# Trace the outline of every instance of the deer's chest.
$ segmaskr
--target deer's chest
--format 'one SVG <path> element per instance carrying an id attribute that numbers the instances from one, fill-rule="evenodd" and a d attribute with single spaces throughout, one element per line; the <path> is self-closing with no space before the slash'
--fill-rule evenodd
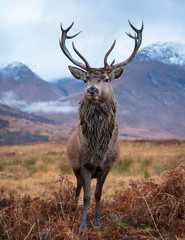
<path id="1" fill-rule="evenodd" d="M 79 147 L 79 158 L 81 165 L 85 166 L 90 170 L 91 168 L 92 173 L 98 172 L 106 168 L 110 168 L 111 169 L 114 164 L 115 160 L 116 161 L 119 149 L 119 145 L 117 139 L 118 130 L 116 125 L 111 134 L 106 128 L 101 135 L 100 131 L 98 136 L 96 137 L 98 138 L 91 138 L 91 140 L 86 138 L 82 132 L 82 137 L 83 141 L 80 141 L 81 145 Z"/>

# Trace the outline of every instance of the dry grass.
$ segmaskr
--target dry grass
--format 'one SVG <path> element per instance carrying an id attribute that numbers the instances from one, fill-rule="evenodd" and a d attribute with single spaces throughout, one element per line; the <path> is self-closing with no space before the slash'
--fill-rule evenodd
<path id="1" fill-rule="evenodd" d="M 41 195 L 45 190 L 45 186 L 53 186 L 56 178 L 61 174 L 63 175 L 67 175 L 69 180 L 75 184 L 76 184 L 76 180 L 67 159 L 66 152 L 66 143 L 50 143 L 39 142 L 35 143 L 12 146 L 0 146 L 0 189 L 3 189 L 7 194 L 11 193 L 18 194 L 23 192 L 32 195 Z M 178 165 L 180 161 L 185 161 L 185 141 L 164 142 L 156 141 L 146 142 L 138 141 L 140 142 L 121 142 L 120 160 L 108 176 L 105 185 L 104 185 L 103 198 L 108 199 L 112 199 L 115 191 L 119 191 L 130 184 L 129 183 L 138 178 L 143 179 L 155 179 L 157 182 L 161 173 L 162 172 Z M 92 190 L 95 186 L 95 180 L 92 181 Z"/>
<path id="2" fill-rule="evenodd" d="M 184 197 L 185 182 L 184 167 L 183 163 L 185 159 L 185 141 L 177 141 L 151 141 L 121 142 L 120 160 L 108 176 L 104 186 L 102 200 L 103 203 L 101 208 L 102 214 L 101 220 L 102 224 L 102 228 L 93 230 L 93 226 L 92 222 L 94 215 L 94 199 L 92 199 L 88 217 L 88 230 L 81 239 L 123 239 L 127 240 L 142 239 L 163 239 L 167 240 L 178 239 L 183 239 L 184 213 L 185 195 Z M 76 180 L 67 159 L 66 152 L 66 143 L 48 143 L 39 142 L 35 143 L 13 146 L 0 146 L 0 188 L 1 192 L 0 209 L 0 222 L 2 239 L 13 239 L 17 240 L 21 239 L 78 239 L 76 233 L 79 226 L 82 212 L 82 195 L 80 200 L 79 208 L 75 214 L 70 211 L 74 197 L 74 187 L 76 184 Z M 95 186 L 95 180 L 92 181 L 92 197 Z M 169 172 L 167 170 L 177 167 Z M 60 173 L 62 177 L 59 178 Z M 135 181 L 139 179 L 140 182 Z"/>
<path id="3" fill-rule="evenodd" d="M 110 202 L 103 202 L 101 208 L 101 221 L 102 227 L 94 228 L 92 221 L 94 213 L 94 201 L 91 203 L 88 214 L 88 230 L 84 232 L 82 236 L 77 236 L 77 230 L 79 226 L 82 212 L 81 207 L 75 212 L 70 211 L 73 206 L 75 189 L 73 184 L 63 177 L 58 178 L 56 182 L 59 186 L 48 189 L 42 197 L 25 195 L 11 196 L 6 196 L 2 193 L 0 197 L 0 236 L 4 239 L 13 239 L 17 240 L 22 239 L 87 239 L 113 239 L 136 240 L 164 239 L 167 240 L 184 239 L 185 217 L 185 165 L 182 164 L 168 172 L 163 172 L 162 181 L 159 185 L 152 182 L 137 182 L 133 183 L 127 188 L 118 193 L 114 197 L 114 201 Z"/>
<path id="4" fill-rule="evenodd" d="M 185 141 L 179 141 L 175 140 L 171 141 L 167 140 L 165 141 L 146 141 L 124 142 L 121 143 L 121 147 L 120 160 L 115 168 L 116 169 L 121 172 L 124 172 L 124 174 L 134 176 L 141 176 L 147 178 L 160 175 L 160 173 L 177 165 L 179 161 L 185 160 Z"/>

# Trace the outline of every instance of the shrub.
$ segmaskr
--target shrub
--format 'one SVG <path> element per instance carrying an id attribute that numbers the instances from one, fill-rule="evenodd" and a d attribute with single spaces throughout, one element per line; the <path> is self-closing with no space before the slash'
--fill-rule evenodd
<path id="1" fill-rule="evenodd" d="M 82 212 L 79 206 L 75 213 L 71 211 L 75 197 L 75 189 L 72 183 L 66 178 L 60 176 L 55 183 L 60 185 L 56 188 L 49 188 L 42 197 L 25 195 L 11 196 L 4 196 L 3 191 L 0 195 L 0 235 L 2 239 L 12 239 L 16 240 L 23 239 L 86 239 L 88 240 L 93 239 L 97 240 L 104 239 L 144 240 L 157 239 L 169 240 L 184 239 L 185 219 L 185 164 L 180 164 L 179 166 L 163 173 L 161 183 L 157 184 L 151 181 L 137 182 L 132 182 L 129 187 L 115 194 L 114 201 L 111 203 L 102 202 L 101 207 L 101 220 L 102 228 L 95 229 L 92 220 L 94 216 L 94 200 L 90 206 L 88 214 L 88 229 L 82 237 L 76 236 L 82 215 Z"/>

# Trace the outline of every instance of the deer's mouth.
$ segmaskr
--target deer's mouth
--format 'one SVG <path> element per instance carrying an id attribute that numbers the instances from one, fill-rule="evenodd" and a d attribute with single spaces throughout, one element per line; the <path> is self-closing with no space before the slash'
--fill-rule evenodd
<path id="1" fill-rule="evenodd" d="M 98 100 L 99 99 L 99 95 L 97 94 L 87 94 L 88 99 L 89 99 L 93 101 Z"/>

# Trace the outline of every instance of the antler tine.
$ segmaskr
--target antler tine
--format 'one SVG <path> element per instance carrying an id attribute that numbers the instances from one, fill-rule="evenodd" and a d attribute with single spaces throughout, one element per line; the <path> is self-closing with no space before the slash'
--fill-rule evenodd
<path id="1" fill-rule="evenodd" d="M 87 70 L 88 69 L 90 69 L 90 67 L 87 61 L 80 53 L 75 47 L 74 44 L 74 42 L 72 42 L 72 46 L 74 50 L 81 59 L 85 62 Z"/>
<path id="2" fill-rule="evenodd" d="M 104 66 L 105 70 L 107 68 L 109 68 L 109 66 L 107 62 L 107 59 L 109 55 L 113 49 L 116 43 L 116 41 L 115 39 L 111 47 L 106 54 L 104 58 Z M 113 64 L 115 60 L 114 60 L 111 65 L 113 65 Z"/>
<path id="3" fill-rule="evenodd" d="M 84 61 L 85 65 L 79 62 L 74 59 L 73 58 L 70 53 L 66 47 L 65 42 L 66 39 L 71 39 L 75 37 L 82 32 L 79 32 L 76 34 L 72 36 L 68 36 L 67 34 L 68 32 L 72 27 L 74 23 L 74 21 L 67 29 L 63 29 L 62 24 L 61 22 L 61 25 L 60 25 L 62 33 L 61 40 L 61 42 L 59 38 L 59 43 L 61 48 L 63 52 L 71 62 L 83 69 L 86 70 L 90 69 L 90 67 L 87 61 L 77 50 L 74 46 L 74 42 L 73 44 L 73 48 L 80 58 Z"/>
<path id="4" fill-rule="evenodd" d="M 141 29 L 136 29 L 128 19 L 129 24 L 134 31 L 138 33 L 141 31 L 142 33 L 144 26 L 143 20 L 142 23 Z"/>
<path id="5" fill-rule="evenodd" d="M 110 66 L 114 66 L 113 65 L 115 61 L 116 60 L 113 60 Z"/>
<path id="6" fill-rule="evenodd" d="M 120 66 L 124 66 L 128 64 L 135 56 L 138 51 L 142 41 L 142 32 L 144 27 L 143 20 L 142 23 L 141 29 L 137 29 L 133 26 L 129 20 L 128 19 L 129 24 L 131 27 L 135 32 L 135 36 L 133 36 L 129 33 L 126 33 L 129 37 L 135 40 L 135 46 L 133 51 L 129 58 L 122 62 L 118 64 L 114 65 L 113 66 L 114 62 L 114 60 L 111 65 L 108 65 L 107 62 L 107 58 L 110 52 L 109 53 L 110 49 L 108 52 L 105 56 L 105 60 L 104 61 L 105 65 L 104 68 L 109 70 L 113 70 L 113 69 L 118 67 Z M 111 50 L 112 51 L 113 47 Z"/>
<path id="7" fill-rule="evenodd" d="M 141 29 L 137 29 L 133 26 L 129 20 L 128 19 L 129 24 L 134 31 L 139 35 L 141 33 L 142 33 L 144 26 L 143 20 L 142 23 Z M 134 39 L 135 39 L 135 36 L 132 36 L 130 33 L 126 33 L 128 36 Z M 140 36 L 137 36 L 137 40 L 138 38 Z"/>
<path id="8" fill-rule="evenodd" d="M 133 36 L 129 33 L 125 32 L 129 37 L 135 39 L 135 36 Z"/>
<path id="9" fill-rule="evenodd" d="M 81 33 L 81 31 L 76 34 L 72 36 L 68 36 L 67 34 L 70 29 L 71 29 L 74 24 L 74 22 L 66 29 L 67 30 L 63 29 L 62 24 L 61 22 L 60 28 L 61 26 L 62 34 L 64 34 L 66 38 L 67 39 L 71 39 L 75 37 Z"/>

